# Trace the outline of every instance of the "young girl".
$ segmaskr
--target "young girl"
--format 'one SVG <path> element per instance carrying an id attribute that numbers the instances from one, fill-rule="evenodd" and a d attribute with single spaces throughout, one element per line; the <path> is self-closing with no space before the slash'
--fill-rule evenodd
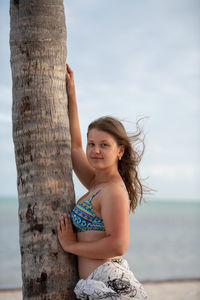
<path id="1" fill-rule="evenodd" d="M 68 98 L 69 121 L 71 137 L 71 153 L 73 168 L 78 178 L 88 191 L 78 202 L 72 212 L 71 216 L 65 214 L 62 216 L 57 228 L 59 241 L 65 251 L 74 254 L 78 256 L 78 269 L 80 279 L 74 289 L 77 299 L 147 299 L 146 293 L 142 285 L 130 270 L 127 261 L 122 257 L 128 248 L 129 242 L 129 214 L 130 210 L 134 211 L 137 205 L 139 196 L 141 201 L 143 193 L 143 187 L 137 176 L 137 166 L 141 157 L 134 149 L 123 125 L 117 119 L 110 117 L 102 117 L 91 123 L 88 128 L 86 155 L 83 149 L 78 117 L 74 80 L 71 68 L 67 64 L 66 71 L 66 85 Z M 139 134 L 137 134 L 134 140 L 138 139 Z"/>

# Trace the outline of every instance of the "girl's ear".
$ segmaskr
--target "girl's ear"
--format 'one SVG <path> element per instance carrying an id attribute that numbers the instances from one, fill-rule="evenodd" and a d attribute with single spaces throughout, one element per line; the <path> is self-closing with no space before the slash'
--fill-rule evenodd
<path id="1" fill-rule="evenodd" d="M 122 145 L 120 146 L 120 150 L 119 155 L 121 159 L 125 151 L 125 145 Z"/>

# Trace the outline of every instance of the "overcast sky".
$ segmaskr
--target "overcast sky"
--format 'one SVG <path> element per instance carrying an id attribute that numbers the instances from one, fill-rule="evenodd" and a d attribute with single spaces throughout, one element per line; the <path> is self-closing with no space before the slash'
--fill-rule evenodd
<path id="1" fill-rule="evenodd" d="M 146 183 L 157 191 L 153 197 L 158 198 L 181 199 L 200 199 L 199 176 L 200 154 L 199 127 L 199 102 L 200 90 L 199 86 L 200 46 L 200 2 L 196 0 L 170 0 L 166 1 L 158 0 L 64 0 L 65 5 L 67 32 L 67 60 L 74 72 L 82 133 L 85 147 L 87 126 L 93 120 L 103 115 L 111 115 L 123 120 L 128 132 L 135 131 L 135 121 L 140 117 L 148 117 L 143 122 L 146 139 L 146 151 L 141 166 L 140 173 L 143 178 L 149 177 Z M 9 38 L 9 0 L 2 0 L 0 4 L 0 63 L 1 67 L 0 80 L 0 195 L 17 195 L 16 182 L 16 171 L 12 138 L 11 109 L 12 101 Z M 75 186 L 76 192 L 79 196 L 84 190 L 75 178 Z"/>

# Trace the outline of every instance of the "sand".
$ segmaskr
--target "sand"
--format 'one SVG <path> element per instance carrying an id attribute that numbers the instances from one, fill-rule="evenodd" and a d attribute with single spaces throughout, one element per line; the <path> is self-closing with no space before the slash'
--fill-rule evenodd
<path id="1" fill-rule="evenodd" d="M 200 298 L 200 280 L 175 280 L 173 281 L 148 282 L 143 283 L 150 300 L 199 300 Z M 0 290 L 0 300 L 22 300 L 22 294 L 21 290 Z"/>
<path id="2" fill-rule="evenodd" d="M 200 300 L 200 280 L 184 280 L 178 281 L 173 281 L 151 282 L 143 284 L 148 295 L 150 300 Z"/>

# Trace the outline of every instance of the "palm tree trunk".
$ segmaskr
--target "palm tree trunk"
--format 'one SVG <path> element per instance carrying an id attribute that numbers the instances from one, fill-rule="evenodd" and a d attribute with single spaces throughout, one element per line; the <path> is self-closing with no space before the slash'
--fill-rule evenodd
<path id="1" fill-rule="evenodd" d="M 70 139 L 67 110 L 67 99 L 65 83 L 66 43 L 66 31 L 64 9 L 62 0 L 10 0 L 10 11 L 11 25 L 10 34 L 11 64 L 13 87 L 13 105 L 12 109 L 13 129 L 13 136 L 17 174 L 17 182 L 19 205 L 20 243 L 23 287 L 23 299 L 75 299 L 73 289 L 78 278 L 75 256 L 65 253 L 58 242 L 56 227 L 60 217 L 65 212 L 71 212 L 74 202 L 74 192 L 72 180 L 72 172 L 70 144 Z"/>

